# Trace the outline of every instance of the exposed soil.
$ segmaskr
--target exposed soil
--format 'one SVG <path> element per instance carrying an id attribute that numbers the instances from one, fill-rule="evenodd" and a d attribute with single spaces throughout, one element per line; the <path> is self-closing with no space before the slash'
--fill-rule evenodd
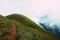
<path id="1" fill-rule="evenodd" d="M 10 35 L 8 39 L 9 40 L 15 40 L 16 36 L 16 25 L 14 24 L 12 33 Z"/>

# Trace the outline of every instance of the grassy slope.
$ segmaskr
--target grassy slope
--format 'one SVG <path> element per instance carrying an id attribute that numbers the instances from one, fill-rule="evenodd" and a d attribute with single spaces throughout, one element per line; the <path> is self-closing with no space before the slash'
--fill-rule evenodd
<path id="1" fill-rule="evenodd" d="M 6 16 L 6 17 L 12 20 L 15 20 L 24 24 L 30 26 L 39 30 L 40 30 L 40 26 L 39 26 L 34 22 L 30 19 L 25 16 L 17 14 L 13 14 Z M 37 26 L 39 27 L 36 27 Z"/>
<path id="2" fill-rule="evenodd" d="M 53 36 L 47 34 L 43 32 L 33 28 L 26 25 L 22 23 L 16 22 L 15 20 L 15 23 L 17 27 L 17 35 L 16 40 L 59 40 L 57 39 Z"/>
<path id="3" fill-rule="evenodd" d="M 34 25 L 33 24 L 31 24 L 31 26 L 23 23 L 21 22 L 18 22 L 13 20 L 13 21 L 6 18 L 5 18 L 6 17 L 0 16 L 0 38 L 2 36 L 2 39 L 0 39 L 0 40 L 7 40 L 8 35 L 10 35 L 11 33 L 13 33 L 12 35 L 10 36 L 10 38 L 13 38 L 9 40 L 15 40 L 16 39 L 16 40 L 59 40 L 53 36 L 52 36 L 44 32 L 44 30 L 39 27 L 40 29 L 38 30 L 38 29 L 34 28 Z M 16 38 L 13 36 L 15 32 L 13 33 L 13 31 L 16 29 L 16 32 L 17 34 L 15 34 L 16 35 Z M 13 27 L 13 24 L 15 24 L 15 26 Z M 38 25 L 36 24 L 37 26 L 35 26 L 35 27 L 38 27 Z M 14 27 L 17 27 L 14 29 Z M 3 34 L 1 34 L 1 31 Z M 12 30 L 14 30 L 12 31 Z M 26 21 L 26 20 L 25 20 Z M 29 22 L 29 21 L 28 21 Z M 33 22 L 32 23 L 33 23 Z M 13 28 L 12 27 L 13 27 Z M 17 29 L 16 29 L 17 28 Z M 43 31 L 42 31 L 43 30 Z M 7 36 L 7 37 L 6 36 Z M 11 37 L 12 36 L 12 37 Z M 13 39 L 14 38 L 14 39 Z"/>
<path id="4" fill-rule="evenodd" d="M 8 34 L 9 36 L 12 31 L 13 23 L 11 20 L 10 20 L 0 15 L 0 40 L 7 40 L 8 38 Z"/>
<path id="5" fill-rule="evenodd" d="M 32 32 L 32 34 L 35 32 L 36 34 L 39 33 L 40 36 L 42 39 L 43 40 L 43 38 L 45 38 L 46 37 L 46 39 L 48 38 L 49 40 L 52 38 L 52 39 L 57 38 L 51 35 L 50 33 L 47 32 L 46 30 L 44 30 L 44 29 L 40 28 L 40 26 L 37 25 L 37 24 L 32 21 L 32 20 L 29 19 L 30 19 L 22 15 L 19 15 L 19 14 L 12 14 L 12 15 L 5 16 L 8 18 L 12 20 L 15 20 L 18 21 L 19 23 L 21 23 L 21 25 L 18 26 L 18 28 L 20 31 L 22 29 L 23 31 L 26 31 L 27 30 L 28 31 L 30 29 L 30 31 L 32 31 L 32 29 L 29 28 L 33 28 L 34 30 L 38 30 L 39 32 L 36 32 L 34 31 L 34 32 Z M 23 29 L 22 27 L 24 27 Z M 22 33 L 22 32 L 19 32 Z M 21 34 L 24 35 L 24 34 Z M 24 29 L 26 29 L 24 30 Z M 23 24 L 23 25 L 22 24 Z M 22 25 L 22 26 L 21 25 Z M 19 28 L 20 27 L 20 28 Z M 27 32 L 26 32 L 27 33 Z M 32 36 L 32 35 L 31 36 Z M 39 39 L 39 38 L 38 39 Z"/>
<path id="6" fill-rule="evenodd" d="M 33 21 L 27 17 L 23 15 L 17 14 L 12 14 L 7 16 L 6 17 L 12 20 L 15 20 L 26 25 L 36 29 L 39 30 L 45 31 L 47 34 L 48 32 L 47 33 L 46 30 L 44 30 L 38 25 Z"/>
<path id="7" fill-rule="evenodd" d="M 30 19 L 27 17 L 23 15 L 17 14 L 13 14 L 6 16 L 6 17 L 12 20 L 15 20 L 26 25 L 36 29 L 38 30 L 42 30 L 41 31 L 46 33 L 50 35 L 50 33 L 49 33 L 45 30 L 43 29 L 38 25 Z"/>

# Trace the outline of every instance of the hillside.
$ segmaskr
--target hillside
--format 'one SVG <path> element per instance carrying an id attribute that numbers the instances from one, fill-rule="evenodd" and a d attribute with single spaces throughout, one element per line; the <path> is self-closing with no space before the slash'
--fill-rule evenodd
<path id="1" fill-rule="evenodd" d="M 22 23 L 28 26 L 36 29 L 39 30 L 43 31 L 49 34 L 50 33 L 46 32 L 47 31 L 43 29 L 37 24 L 33 21 L 27 17 L 23 15 L 19 14 L 12 14 L 5 17 L 11 20 L 14 20 L 18 22 Z"/>
<path id="2" fill-rule="evenodd" d="M 48 32 L 41 28 L 39 27 L 41 26 L 39 26 L 34 22 L 30 19 L 22 15 L 16 14 L 12 14 L 12 17 L 11 15 L 5 16 L 7 17 L 0 16 L 0 40 L 59 40 L 59 39 L 52 35 Z M 15 16 L 14 17 L 14 15 L 15 15 Z"/>
<path id="3" fill-rule="evenodd" d="M 13 14 L 6 16 L 6 17 L 12 20 L 15 20 L 26 25 L 30 26 L 39 30 L 40 30 L 40 26 L 39 26 L 34 22 L 32 20 L 25 16 L 20 14 Z M 36 27 L 37 26 L 39 27 Z"/>
<path id="4" fill-rule="evenodd" d="M 40 30 L 40 31 L 31 27 L 18 22 L 15 22 L 17 26 L 17 33 L 16 40 L 18 39 L 19 40 L 59 40 L 57 38 L 52 35 L 52 36 L 47 34 L 47 33 L 44 32 Z"/>
<path id="5" fill-rule="evenodd" d="M 9 18 L 11 20 L 16 20 L 18 22 L 23 23 L 23 24 L 33 28 L 39 30 L 40 31 L 41 30 L 43 32 L 48 33 L 46 34 L 50 35 L 52 34 L 43 29 L 33 21 L 29 18 L 23 15 L 19 14 L 12 14 L 5 17 Z"/>
<path id="6" fill-rule="evenodd" d="M 7 40 L 12 32 L 13 31 L 12 27 L 13 29 L 13 22 L 5 17 L 4 17 L 0 15 L 0 40 Z"/>

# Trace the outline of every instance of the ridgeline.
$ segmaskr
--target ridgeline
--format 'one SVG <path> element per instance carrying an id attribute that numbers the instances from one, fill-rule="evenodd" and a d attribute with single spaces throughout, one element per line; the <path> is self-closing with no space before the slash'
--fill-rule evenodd
<path id="1" fill-rule="evenodd" d="M 23 15 L 19 14 L 13 14 L 6 16 L 1 16 L 0 14 L 0 40 L 59 40 L 59 39 L 50 33 L 43 29 L 38 25 L 30 19 L 27 17 Z"/>

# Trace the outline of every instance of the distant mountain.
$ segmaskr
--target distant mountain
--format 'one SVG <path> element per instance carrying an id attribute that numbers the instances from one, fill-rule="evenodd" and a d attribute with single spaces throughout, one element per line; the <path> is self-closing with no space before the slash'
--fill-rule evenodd
<path id="1" fill-rule="evenodd" d="M 5 17 L 1 16 L 0 17 L 0 40 L 59 40 L 59 39 L 51 34 L 45 30 L 43 29 L 38 25 L 30 19 L 22 15 L 18 14 L 12 14 Z"/>
<path id="2" fill-rule="evenodd" d="M 52 29 L 53 26 L 51 27 L 43 23 L 40 23 L 41 26 L 46 30 L 50 32 L 54 35 L 60 38 L 60 32 L 58 27 L 56 26 L 58 25 L 54 25 L 54 29 L 53 27 Z"/>
<path id="3" fill-rule="evenodd" d="M 52 20 L 52 23 L 50 19 L 47 18 L 49 17 L 43 16 L 40 21 L 39 23 L 40 25 L 41 26 L 46 30 L 48 31 L 59 38 L 60 38 L 60 31 L 58 25 L 53 22 Z"/>

